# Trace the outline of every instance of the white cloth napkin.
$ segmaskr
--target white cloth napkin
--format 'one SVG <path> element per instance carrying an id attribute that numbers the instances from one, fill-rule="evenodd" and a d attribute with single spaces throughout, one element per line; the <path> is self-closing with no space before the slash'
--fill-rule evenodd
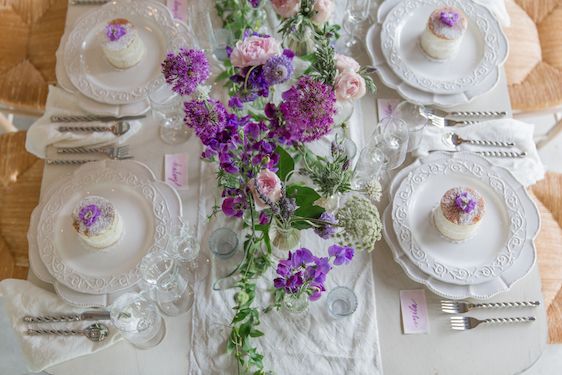
<path id="1" fill-rule="evenodd" d="M 26 150 L 40 158 L 46 158 L 46 147 L 52 145 L 59 147 L 101 146 L 114 143 L 119 144 L 125 143 L 132 136 L 137 133 L 141 126 L 141 122 L 137 121 L 128 121 L 131 127 L 129 131 L 121 136 L 116 136 L 109 132 L 82 133 L 64 132 L 60 132 L 56 129 L 61 125 L 68 126 L 109 126 L 109 124 L 103 124 L 98 122 L 82 123 L 50 123 L 50 116 L 54 114 L 79 114 L 83 113 L 78 104 L 75 96 L 57 87 L 50 86 L 46 106 L 47 110 L 44 115 L 35 122 L 30 128 L 27 133 L 26 144 Z"/>
<path id="2" fill-rule="evenodd" d="M 121 335 L 116 333 L 116 329 L 111 326 L 108 321 L 102 322 L 110 328 L 110 334 L 104 341 L 96 343 L 84 337 L 74 336 L 70 337 L 58 336 L 28 336 L 24 334 L 28 328 L 63 329 L 83 329 L 94 322 L 53 323 L 49 324 L 28 324 L 23 322 L 22 318 L 27 315 L 36 316 L 50 314 L 63 314 L 79 312 L 76 308 L 63 302 L 58 296 L 34 285 L 30 282 L 25 280 L 6 279 L 0 282 L 0 292 L 4 298 L 4 305 L 13 327 L 16 332 L 29 371 L 37 372 L 73 358 L 96 352 L 112 345 L 122 339 Z"/>
<path id="3" fill-rule="evenodd" d="M 525 186 L 531 185 L 544 178 L 545 170 L 537 151 L 533 138 L 534 125 L 512 119 L 502 119 L 483 122 L 464 127 L 454 127 L 440 128 L 429 125 L 424 129 L 424 136 L 419 147 L 412 153 L 417 157 L 425 156 L 431 151 L 453 151 L 457 150 L 470 151 L 517 151 L 526 152 L 527 156 L 521 159 L 513 158 L 489 158 L 490 162 L 509 169 L 519 181 Z M 464 144 L 456 147 L 443 141 L 445 133 L 454 132 L 462 138 L 469 139 L 490 140 L 512 142 L 517 146 L 513 148 L 499 148 L 491 146 L 479 146 Z"/>
<path id="4" fill-rule="evenodd" d="M 492 11 L 500 22 L 501 25 L 508 28 L 511 24 L 510 17 L 507 11 L 505 0 L 474 0 L 475 2 L 487 7 Z"/>

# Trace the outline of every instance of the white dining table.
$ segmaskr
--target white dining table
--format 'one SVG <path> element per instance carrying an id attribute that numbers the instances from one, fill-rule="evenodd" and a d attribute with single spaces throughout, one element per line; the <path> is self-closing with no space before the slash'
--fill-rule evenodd
<path id="1" fill-rule="evenodd" d="M 493 326 L 465 332 L 450 331 L 448 316 L 439 312 L 439 302 L 441 298 L 408 278 L 398 264 L 393 260 L 392 253 L 387 244 L 381 239 L 371 255 L 375 278 L 376 314 L 383 372 L 388 375 L 406 375 L 410 374 L 431 375 L 463 375 L 478 374 L 507 375 L 522 373 L 539 359 L 547 342 L 547 325 L 545 309 L 542 305 L 532 311 L 537 320 L 531 324 L 507 326 Z M 107 349 L 62 363 L 46 370 L 51 375 L 106 375 L 113 374 L 142 375 L 162 374 L 173 375 L 188 374 L 189 349 L 198 344 L 198 332 L 191 333 L 191 312 L 186 315 L 166 319 L 167 333 L 161 344 L 149 350 L 138 350 L 123 341 Z M 194 163 L 200 149 L 197 138 L 193 136 L 187 144 L 174 146 L 163 144 L 158 135 L 158 127 L 149 115 L 143 122 L 142 130 L 131 139 L 130 146 L 135 159 L 147 165 L 159 178 L 163 178 L 164 154 L 189 151 L 192 156 L 190 163 Z M 425 289 L 429 307 L 430 332 L 426 334 L 412 335 L 403 334 L 401 325 L 399 291 L 408 289 Z M 512 287 L 510 291 L 494 296 L 493 301 L 513 301 L 542 300 L 540 276 L 536 264 L 530 273 Z M 376 98 L 369 94 L 357 104 L 352 120 L 352 138 L 365 138 L 371 133 L 377 123 Z M 469 104 L 460 106 L 454 110 L 494 110 L 511 112 L 506 80 L 503 75 L 496 88 Z M 53 183 L 71 173 L 74 167 L 45 165 L 41 193 L 45 193 Z M 67 21 L 67 31 L 71 29 L 79 16 L 94 6 L 69 6 Z M 190 208 L 198 198 L 196 193 L 189 191 L 180 191 L 185 214 L 190 215 Z M 398 98 L 397 93 L 378 82 L 377 98 Z M 30 274 L 30 280 L 48 289 L 52 288 Z M 362 54 L 355 57 L 363 64 L 369 64 L 367 56 Z M 200 178 L 195 167 L 188 177 L 192 179 Z M 479 311 L 472 315 L 482 318 L 487 313 Z M 381 213 L 388 202 L 382 202 L 379 208 Z"/>

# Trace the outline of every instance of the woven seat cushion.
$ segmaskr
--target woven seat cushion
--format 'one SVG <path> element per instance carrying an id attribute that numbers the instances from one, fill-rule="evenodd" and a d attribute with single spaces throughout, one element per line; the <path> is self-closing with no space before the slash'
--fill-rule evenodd
<path id="1" fill-rule="evenodd" d="M 511 27 L 505 29 L 510 45 L 510 53 L 505 68 L 508 80 L 511 102 L 514 109 L 524 111 L 533 111 L 556 107 L 562 105 L 562 0 L 506 0 L 507 9 L 511 17 Z"/>
<path id="2" fill-rule="evenodd" d="M 64 30 L 68 0 L 0 0 L 0 104 L 20 110 L 39 112 L 43 111 L 48 91 L 48 85 L 56 81 L 55 69 L 56 59 L 55 54 Z"/>
<path id="3" fill-rule="evenodd" d="M 28 251 L 27 234 L 31 212 L 38 203 L 44 162 L 25 151 L 26 132 L 18 132 L 16 133 L 8 133 L 0 136 L 0 265 L 0 280 L 7 278 L 27 278 L 28 266 Z"/>
<path id="4" fill-rule="evenodd" d="M 536 242 L 538 257 L 538 262 L 542 283 L 542 290 L 548 315 L 549 325 L 549 338 L 551 343 L 562 343 L 562 227 L 562 174 L 547 173 L 544 180 L 533 186 L 531 190 L 541 214 L 541 229 Z"/>

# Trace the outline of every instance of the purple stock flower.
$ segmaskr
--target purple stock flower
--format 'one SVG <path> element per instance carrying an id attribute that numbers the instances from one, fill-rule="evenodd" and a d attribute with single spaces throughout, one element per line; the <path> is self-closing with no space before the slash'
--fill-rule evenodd
<path id="1" fill-rule="evenodd" d="M 120 39 L 127 34 L 127 29 L 124 25 L 117 23 L 109 23 L 105 28 L 105 34 L 108 40 L 113 41 L 111 42 L 116 41 Z"/>
<path id="2" fill-rule="evenodd" d="M 93 204 L 92 204 L 82 208 L 79 212 L 79 217 L 81 222 L 88 228 L 89 228 L 96 223 L 98 219 L 101 214 L 101 210 L 97 205 Z"/>
<path id="3" fill-rule="evenodd" d="M 171 85 L 173 91 L 181 95 L 190 95 L 194 92 L 198 85 L 206 80 L 210 74 L 208 61 L 203 51 L 199 50 L 181 48 L 177 54 L 169 52 L 162 64 L 162 69 L 166 82 Z"/>
<path id="4" fill-rule="evenodd" d="M 188 127 L 193 129 L 204 145 L 209 145 L 224 129 L 227 124 L 227 119 L 228 115 L 224 106 L 220 101 L 212 99 L 201 101 L 194 100 L 184 103 L 184 109 L 185 115 L 184 122 Z"/>
<path id="5" fill-rule="evenodd" d="M 328 252 L 331 257 L 335 257 L 334 265 L 341 265 L 349 263 L 353 259 L 354 253 L 354 249 L 350 247 L 344 247 L 337 245 L 333 245 L 328 248 Z"/>
<path id="6" fill-rule="evenodd" d="M 334 235 L 336 231 L 336 227 L 329 224 L 337 224 L 337 220 L 333 214 L 328 212 L 321 213 L 319 220 L 326 222 L 320 227 L 314 229 L 314 232 L 320 237 L 324 239 L 328 239 Z"/>
<path id="7" fill-rule="evenodd" d="M 293 67 L 291 59 L 284 55 L 280 55 L 278 56 L 274 56 L 269 59 L 263 67 L 263 75 L 265 80 L 269 85 L 273 85 L 282 83 L 287 81 L 291 76 L 293 72 Z"/>

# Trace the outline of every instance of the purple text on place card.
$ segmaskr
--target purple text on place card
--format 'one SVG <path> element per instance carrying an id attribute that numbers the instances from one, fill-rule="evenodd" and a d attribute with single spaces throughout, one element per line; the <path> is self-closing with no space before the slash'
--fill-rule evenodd
<path id="1" fill-rule="evenodd" d="M 377 99 L 377 108 L 378 118 L 379 122 L 386 118 L 391 117 L 392 113 L 401 102 L 401 100 L 399 99 L 386 99 L 381 98 Z"/>
<path id="2" fill-rule="evenodd" d="M 167 5 L 171 12 L 175 18 L 185 22 L 187 22 L 188 4 L 188 0 L 167 0 Z"/>
<path id="3" fill-rule="evenodd" d="M 176 154 L 165 154 L 165 181 L 169 183 L 176 188 L 180 189 L 187 187 L 188 181 L 187 175 L 188 157 L 187 153 L 180 153 Z"/>
<path id="4" fill-rule="evenodd" d="M 400 298 L 403 327 L 404 334 L 420 334 L 429 332 L 429 328 L 427 304 L 424 289 L 420 289 L 418 290 L 404 290 L 400 291 Z"/>

